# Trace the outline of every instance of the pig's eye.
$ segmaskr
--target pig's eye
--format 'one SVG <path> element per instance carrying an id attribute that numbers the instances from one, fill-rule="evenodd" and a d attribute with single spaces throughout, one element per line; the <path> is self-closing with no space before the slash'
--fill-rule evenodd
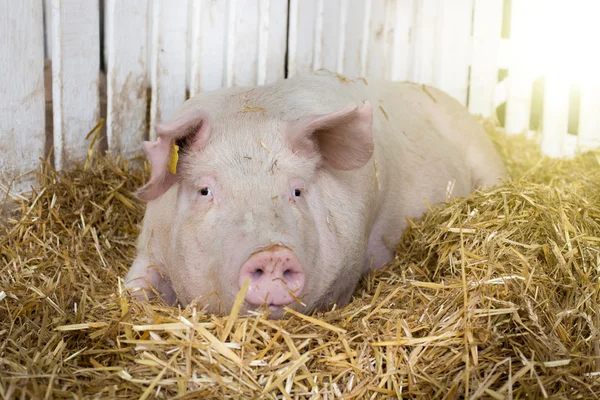
<path id="1" fill-rule="evenodd" d="M 300 197 L 302 193 L 301 189 L 296 188 L 295 190 L 294 188 L 294 196 L 296 197 Z"/>
<path id="2" fill-rule="evenodd" d="M 207 187 L 202 187 L 198 189 L 198 192 L 203 196 L 210 196 L 212 193 L 211 189 Z"/>

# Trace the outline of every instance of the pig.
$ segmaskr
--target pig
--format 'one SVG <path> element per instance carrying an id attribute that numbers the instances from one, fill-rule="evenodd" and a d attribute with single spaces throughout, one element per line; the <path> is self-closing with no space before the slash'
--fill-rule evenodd
<path id="1" fill-rule="evenodd" d="M 407 218 L 421 217 L 428 209 L 427 202 L 434 205 L 449 198 L 466 196 L 477 188 L 492 187 L 507 176 L 504 165 L 483 128 L 456 99 L 432 87 L 406 82 L 392 82 L 368 78 L 352 80 L 329 71 L 319 71 L 252 88 L 235 87 L 202 93 L 187 100 L 169 121 L 156 125 L 157 140 L 143 144 L 151 166 L 151 177 L 136 195 L 147 204 L 135 259 L 125 278 L 126 286 L 136 298 L 163 297 L 167 303 L 194 304 L 216 314 L 229 314 L 242 285 L 249 284 L 241 312 L 264 310 L 272 318 L 283 318 L 286 307 L 302 313 L 328 310 L 334 305 L 347 306 L 362 275 L 388 264 L 395 256 L 394 248 L 407 226 Z M 176 169 L 171 170 L 176 144 L 179 148 Z"/>

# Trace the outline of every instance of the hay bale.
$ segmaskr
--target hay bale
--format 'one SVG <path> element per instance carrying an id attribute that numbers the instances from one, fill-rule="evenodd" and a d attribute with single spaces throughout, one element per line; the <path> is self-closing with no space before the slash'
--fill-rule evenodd
<path id="1" fill-rule="evenodd" d="M 294 313 L 285 321 L 269 321 L 261 315 L 216 317 L 192 308 L 171 308 L 159 303 L 135 303 L 125 295 L 120 281 L 134 255 L 134 243 L 144 208 L 130 194 L 148 177 L 147 168 L 122 160 L 97 157 L 70 173 L 57 172 L 43 162 L 38 173 L 41 190 L 21 199 L 0 230 L 0 395 L 6 398 L 121 397 L 165 397 L 368 398 L 401 396 L 431 398 L 502 398 L 515 397 L 596 398 L 600 390 L 600 163 L 596 154 L 589 153 L 572 160 L 542 159 L 533 144 L 524 138 L 508 140 L 487 121 L 487 128 L 506 161 L 513 179 L 501 186 L 447 202 L 411 224 L 398 246 L 397 257 L 389 268 L 364 278 L 350 306 L 312 317 Z"/>

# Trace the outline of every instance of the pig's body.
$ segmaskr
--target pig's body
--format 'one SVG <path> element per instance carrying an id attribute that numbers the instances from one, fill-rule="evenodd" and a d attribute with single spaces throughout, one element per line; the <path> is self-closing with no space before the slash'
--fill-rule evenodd
<path id="1" fill-rule="evenodd" d="M 425 198 L 431 205 L 444 201 L 450 184 L 453 196 L 466 196 L 478 186 L 492 186 L 505 176 L 504 167 L 483 129 L 458 102 L 438 90 L 411 83 L 391 83 L 372 79 L 349 81 L 327 72 L 319 72 L 315 75 L 295 77 L 272 85 L 253 89 L 230 89 L 202 94 L 188 101 L 183 109 L 203 108 L 216 124 L 227 125 L 227 129 L 212 134 L 211 145 L 230 150 L 214 157 L 223 172 L 231 165 L 231 174 L 243 175 L 227 179 L 241 179 L 247 190 L 236 191 L 237 185 L 231 186 L 228 199 L 240 197 L 234 207 L 222 215 L 233 220 L 224 224 L 225 234 L 218 233 L 220 224 L 213 224 L 209 235 L 195 233 L 180 239 L 175 232 L 194 231 L 194 225 L 207 223 L 203 219 L 193 220 L 192 213 L 179 211 L 189 206 L 177 181 L 161 196 L 149 202 L 139 243 L 139 254 L 128 276 L 129 287 L 144 286 L 134 278 L 145 275 L 147 265 L 156 265 L 166 279 L 153 272 L 146 276 L 171 302 L 177 297 L 183 304 L 216 291 L 219 301 L 209 299 L 204 303 L 211 312 L 229 312 L 238 289 L 239 266 L 255 252 L 270 245 L 279 244 L 296 253 L 303 267 L 303 296 L 299 296 L 306 306 L 295 303 L 289 306 L 302 311 L 347 304 L 359 279 L 370 267 L 379 268 L 393 258 L 395 246 L 407 224 L 406 218 L 420 217 L 427 209 Z M 278 174 L 294 173 L 294 161 L 288 153 L 282 121 L 296 120 L 305 116 L 331 114 L 351 104 L 370 104 L 372 108 L 373 155 L 366 164 L 354 169 L 316 168 L 304 193 L 308 205 L 299 214 L 302 221 L 309 219 L 308 229 L 291 218 L 286 224 L 285 209 L 273 199 L 280 195 L 275 184 L 264 183 Z M 196 170 L 190 158 L 186 175 L 202 174 L 200 166 Z M 211 251 L 220 254 L 240 252 L 239 257 L 206 255 Z M 272 307 L 276 317 L 281 315 L 281 307 Z"/>

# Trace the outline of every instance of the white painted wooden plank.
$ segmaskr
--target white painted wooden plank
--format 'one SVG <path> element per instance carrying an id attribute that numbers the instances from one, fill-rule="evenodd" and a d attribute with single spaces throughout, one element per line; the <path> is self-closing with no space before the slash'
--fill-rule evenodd
<path id="1" fill-rule="evenodd" d="M 564 158 L 571 158 L 575 157 L 578 153 L 578 146 L 577 135 L 567 134 L 564 136 L 563 149 L 561 157 Z"/>
<path id="2" fill-rule="evenodd" d="M 258 72 L 258 68 L 259 0 L 240 0 L 242 1 L 230 0 L 230 23 L 233 29 L 230 33 L 233 35 L 233 39 L 230 43 L 233 47 L 231 53 L 232 57 L 229 61 L 231 74 L 228 78 L 228 86 L 248 86 L 257 84 Z"/>
<path id="3" fill-rule="evenodd" d="M 594 84 L 586 84 L 581 86 L 581 94 L 579 120 L 578 145 L 583 151 L 594 148 L 600 148 L 600 83 Z"/>
<path id="4" fill-rule="evenodd" d="M 108 61 L 108 56 L 107 41 L 105 40 L 107 27 L 107 23 L 105 14 L 106 10 L 106 5 L 108 0 L 98 0 L 99 12 L 99 25 L 100 33 L 99 33 L 101 41 L 100 45 L 102 46 L 102 51 L 101 58 L 102 56 L 101 64 L 104 69 L 108 68 L 107 67 Z"/>
<path id="5" fill-rule="evenodd" d="M 341 13 L 347 17 L 341 22 L 345 30 L 344 39 L 343 74 L 350 77 L 357 77 L 365 75 L 366 69 L 366 55 L 371 7 L 371 0 L 343 0 Z"/>
<path id="6" fill-rule="evenodd" d="M 211 0 L 191 0 L 193 21 L 191 28 L 192 33 L 191 62 L 190 95 L 192 96 L 201 92 L 214 90 L 223 86 L 225 82 L 225 73 L 227 18 L 227 2 Z"/>
<path id="7" fill-rule="evenodd" d="M 99 17 L 97 0 L 53 0 L 52 5 L 54 40 L 52 47 L 54 127 L 54 152 L 56 168 L 61 169 L 67 167 L 71 162 L 85 159 L 90 142 L 86 138 L 87 133 L 96 125 L 99 119 L 99 92 L 98 88 L 99 70 Z"/>
<path id="8" fill-rule="evenodd" d="M 436 42 L 438 37 L 439 21 L 438 14 L 441 0 L 415 0 L 415 22 L 413 31 L 414 35 L 414 41 L 412 42 L 413 52 L 413 73 L 411 80 L 419 83 L 431 85 L 434 84 L 434 71 L 435 66 L 438 61 L 436 51 Z"/>
<path id="9" fill-rule="evenodd" d="M 414 0 L 397 0 L 396 5 L 395 20 L 393 28 L 393 54 L 391 79 L 397 81 L 403 81 L 413 79 L 414 73 L 414 65 L 413 61 L 414 57 L 414 49 L 412 45 L 414 38 Z"/>
<path id="10" fill-rule="evenodd" d="M 498 54 L 500 45 L 503 13 L 503 0 L 475 0 L 474 9 L 473 34 L 473 48 L 471 66 L 469 97 L 469 111 L 474 114 L 479 114 L 485 117 L 495 115 L 495 90 L 498 78 Z"/>
<path id="11" fill-rule="evenodd" d="M 192 10 L 194 6 L 193 3 L 194 0 L 187 0 L 187 8 L 186 15 L 187 19 L 186 24 L 187 24 L 186 37 L 186 68 L 185 72 L 186 86 L 186 91 L 190 91 L 191 83 L 191 78 L 192 50 L 193 32 L 194 26 L 193 28 L 194 16 Z"/>
<path id="12" fill-rule="evenodd" d="M 44 31 L 45 53 L 45 58 L 51 60 L 52 54 L 52 3 L 51 5 L 52 0 L 43 0 L 44 4 Z"/>
<path id="13" fill-rule="evenodd" d="M 285 74 L 286 37 L 287 27 L 288 1 L 275 0 L 261 0 L 261 9 L 260 16 L 261 20 L 260 25 L 261 39 L 259 42 L 259 57 L 258 84 L 268 84 L 284 78 Z"/>
<path id="14" fill-rule="evenodd" d="M 150 77 L 154 76 L 154 64 L 152 55 L 154 54 L 154 18 L 155 12 L 154 10 L 157 0 L 148 0 L 148 30 L 146 35 L 147 41 L 147 55 L 148 53 L 147 62 L 147 76 Z M 148 86 L 150 89 L 151 83 L 151 78 L 148 81 Z"/>
<path id="15" fill-rule="evenodd" d="M 142 149 L 141 142 L 145 137 L 147 129 L 146 113 L 147 107 L 147 46 L 148 4 L 147 0 L 107 0 L 106 7 L 106 38 L 108 62 L 107 67 L 107 126 L 108 150 L 114 154 L 120 154 L 126 157 L 131 157 L 140 153 Z"/>
<path id="16" fill-rule="evenodd" d="M 458 100 L 461 104 L 466 105 L 469 79 L 469 52 L 471 39 L 473 0 L 454 0 L 451 2 L 445 1 L 440 4 L 438 22 L 438 35 L 436 39 L 436 51 L 439 61 L 434 64 L 434 85 Z"/>
<path id="17" fill-rule="evenodd" d="M 387 36 L 385 20 L 386 20 L 386 14 L 395 13 L 395 10 L 386 9 L 386 0 L 371 0 L 370 18 L 368 32 L 367 56 L 366 65 L 366 71 L 364 75 L 370 76 L 378 78 L 382 78 L 385 74 L 387 59 L 386 46 Z M 394 18 L 391 14 L 390 17 Z"/>
<path id="18" fill-rule="evenodd" d="M 36 0 L 25 0 L 17 2 L 10 0 L 0 0 L 0 64 L 0 136 L 0 184 L 7 186 L 16 178 L 36 168 L 40 157 L 44 157 L 45 135 L 45 102 L 43 74 L 44 68 L 43 19 L 43 4 Z M 10 189 L 17 193 L 28 189 L 33 180 L 32 175 L 16 180 Z"/>
<path id="19" fill-rule="evenodd" d="M 531 50 L 531 44 L 528 38 L 528 26 L 535 15 L 539 3 L 535 0 L 520 0 L 512 3 L 511 14 L 511 34 L 510 41 L 511 45 L 510 56 L 509 73 L 510 79 L 508 89 L 508 96 L 506 104 L 506 108 L 505 129 L 508 134 L 517 134 L 529 129 L 531 110 L 532 87 L 533 75 L 527 62 L 529 58 Z"/>
<path id="20" fill-rule="evenodd" d="M 224 84 L 225 87 L 229 87 L 233 85 L 233 72 L 235 57 L 235 43 L 236 39 L 235 30 L 236 30 L 235 23 L 235 0 L 227 0 L 226 21 L 226 45 L 225 43 L 226 50 Z"/>
<path id="21" fill-rule="evenodd" d="M 290 0 L 290 6 L 288 48 L 288 76 L 292 76 L 298 73 L 310 72 L 314 69 L 315 61 L 315 35 L 318 7 L 318 0 Z"/>
<path id="22" fill-rule="evenodd" d="M 370 16 L 368 44 L 366 62 L 366 71 L 365 75 L 378 78 L 391 79 L 392 75 L 394 48 L 394 32 L 396 21 L 396 8 L 397 2 L 393 0 L 372 0 Z"/>
<path id="23" fill-rule="evenodd" d="M 156 0 L 153 12 L 153 53 L 150 58 L 153 64 L 151 80 L 152 90 L 150 139 L 155 139 L 154 125 L 158 122 L 169 119 L 178 107 L 185 101 L 186 91 L 186 56 L 187 12 L 188 4 L 187 0 L 180 0 L 175 2 L 164 0 Z"/>
<path id="24" fill-rule="evenodd" d="M 271 21 L 270 9 L 271 0 L 258 0 L 257 41 L 258 43 L 256 56 L 256 84 L 264 84 L 266 77 L 266 65 L 268 57 L 269 31 L 269 24 Z"/>
<path id="25" fill-rule="evenodd" d="M 333 72 L 342 73 L 343 69 L 344 39 L 344 26 L 341 20 L 345 20 L 345 16 L 342 11 L 342 0 L 320 0 L 319 5 L 320 17 L 317 23 L 317 31 L 315 43 L 316 43 L 317 53 L 314 70 L 325 69 Z"/>
<path id="26" fill-rule="evenodd" d="M 316 8 L 316 12 L 314 26 L 315 24 L 314 36 L 315 34 L 313 53 L 313 70 L 317 70 L 322 69 L 323 59 L 323 31 L 324 27 L 323 23 L 324 11 L 325 3 L 324 5 L 324 0 L 317 0 L 315 8 Z"/>
<path id="27" fill-rule="evenodd" d="M 508 69 L 510 65 L 511 49 L 510 39 L 501 38 L 498 50 L 497 60 L 498 68 L 501 69 Z"/>
<path id="28" fill-rule="evenodd" d="M 542 140 L 541 147 L 542 153 L 551 157 L 560 157 L 565 155 L 565 136 L 567 135 L 569 114 L 569 84 L 561 75 L 550 72 L 545 75 L 544 106 L 542 121 Z"/>

